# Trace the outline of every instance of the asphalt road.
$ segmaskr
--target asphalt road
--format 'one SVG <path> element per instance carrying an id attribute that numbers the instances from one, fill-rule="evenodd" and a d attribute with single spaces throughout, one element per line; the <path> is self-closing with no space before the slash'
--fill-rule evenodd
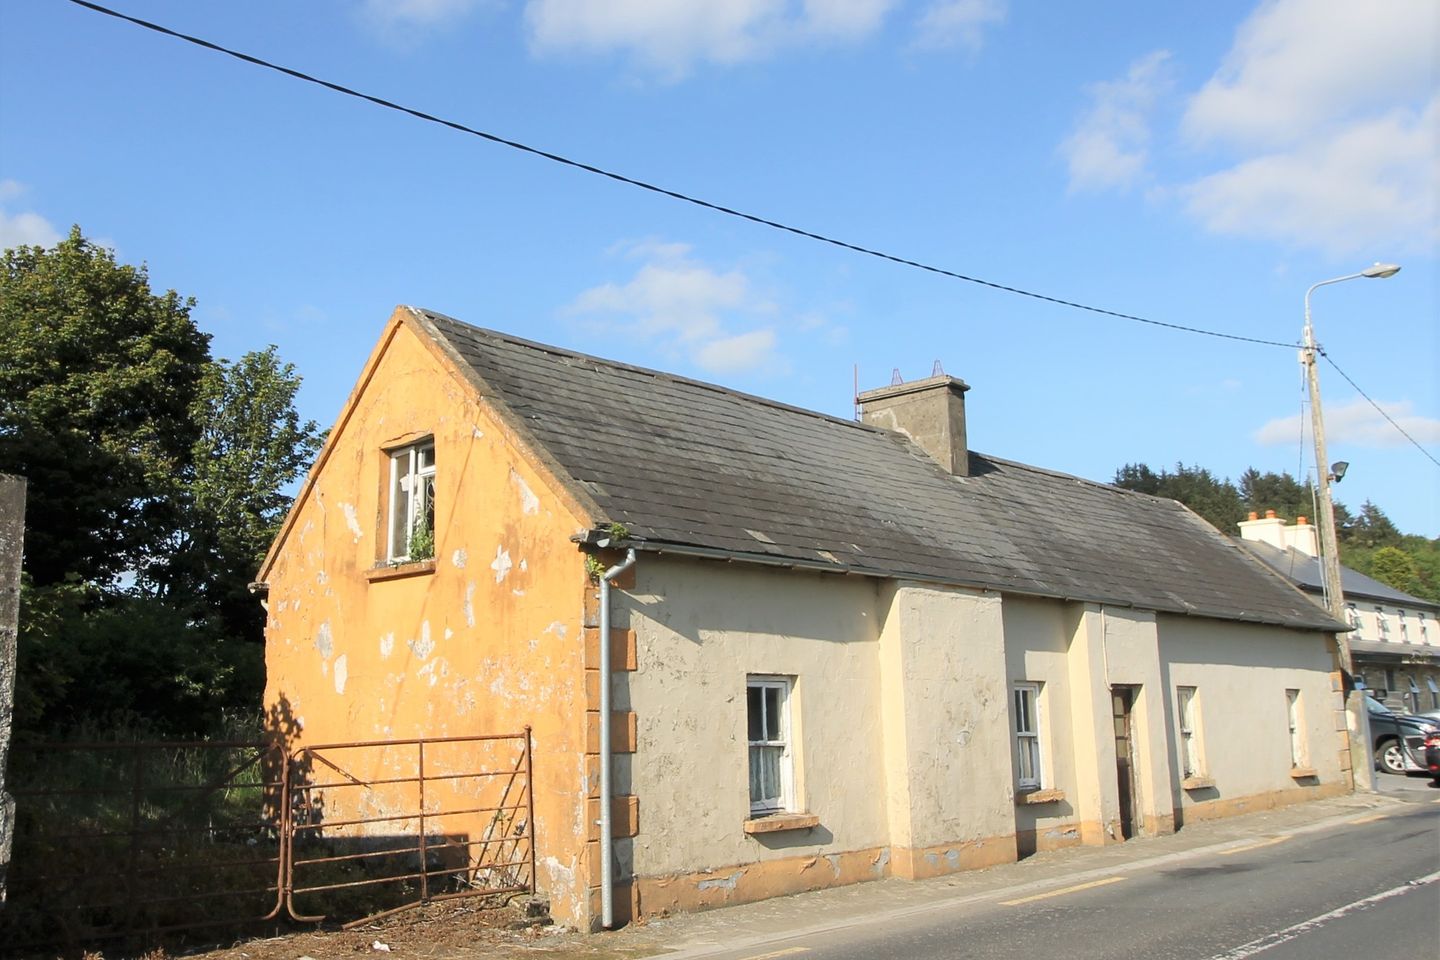
<path id="1" fill-rule="evenodd" d="M 870 960 L 893 957 L 921 960 L 1032 960 L 1049 957 L 1077 960 L 1143 957 L 1147 960 L 1283 960 L 1337 958 L 1388 960 L 1440 957 L 1440 804 L 1422 801 L 1328 830 L 1264 836 L 1224 851 L 1118 873 L 1079 884 L 1032 891 L 1013 898 L 964 903 L 874 925 L 860 924 L 710 955 L 720 960 Z"/>

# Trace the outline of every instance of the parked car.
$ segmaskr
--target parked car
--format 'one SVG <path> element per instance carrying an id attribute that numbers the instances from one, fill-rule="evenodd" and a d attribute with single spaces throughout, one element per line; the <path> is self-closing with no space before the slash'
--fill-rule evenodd
<path id="1" fill-rule="evenodd" d="M 1432 778 L 1434 784 L 1440 787 L 1440 732 L 1435 732 L 1428 735 L 1425 741 L 1425 751 L 1424 758 L 1427 771 Z"/>
<path id="2" fill-rule="evenodd" d="M 1410 771 L 1425 771 L 1424 754 L 1427 735 L 1440 731 L 1440 725 L 1424 718 L 1394 713 L 1373 697 L 1367 694 L 1366 699 L 1371 729 L 1373 754 L 1380 769 L 1393 774 L 1404 774 Z"/>

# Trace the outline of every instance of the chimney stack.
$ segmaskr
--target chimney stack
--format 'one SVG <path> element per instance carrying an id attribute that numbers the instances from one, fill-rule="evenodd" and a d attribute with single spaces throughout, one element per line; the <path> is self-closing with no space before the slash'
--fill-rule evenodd
<path id="1" fill-rule="evenodd" d="M 970 388 L 962 380 L 942 374 L 909 383 L 901 383 L 864 392 L 857 397 L 862 421 L 867 424 L 905 434 L 945 469 L 956 476 L 969 476 L 964 394 Z"/>

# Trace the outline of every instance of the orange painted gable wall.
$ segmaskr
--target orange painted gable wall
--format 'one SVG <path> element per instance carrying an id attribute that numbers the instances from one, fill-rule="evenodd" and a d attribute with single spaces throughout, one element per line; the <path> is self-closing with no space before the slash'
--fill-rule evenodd
<path id="1" fill-rule="evenodd" d="M 584 909 L 586 700 L 582 622 L 586 578 L 583 556 L 569 538 L 585 526 L 545 475 L 533 467 L 515 438 L 488 410 L 456 370 L 405 323 L 400 310 L 390 326 L 297 504 L 265 571 L 269 586 L 266 702 L 273 715 L 306 744 L 519 732 L 527 724 L 533 726 L 537 880 L 557 916 L 579 918 Z M 436 545 L 433 572 L 377 579 L 385 551 L 386 448 L 433 434 L 436 454 Z"/>

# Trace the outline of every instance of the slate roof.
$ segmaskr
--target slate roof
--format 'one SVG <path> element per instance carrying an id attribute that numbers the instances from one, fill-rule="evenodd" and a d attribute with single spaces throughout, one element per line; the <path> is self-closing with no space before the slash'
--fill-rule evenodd
<path id="1" fill-rule="evenodd" d="M 433 312 L 412 311 L 478 379 L 480 391 L 509 412 L 512 426 L 526 436 L 602 511 L 597 523 L 622 522 L 640 547 L 988 588 L 1015 593 L 1315 629 L 1336 628 L 1323 610 L 1179 503 L 971 452 L 971 477 L 954 478 L 902 435 L 669 374 L 587 356 L 470 326 Z"/>
<path id="2" fill-rule="evenodd" d="M 1323 593 L 1323 580 L 1319 560 L 1294 549 L 1283 549 L 1261 541 L 1242 541 L 1244 546 L 1270 567 L 1305 591 L 1318 594 Z M 1432 610 L 1440 609 L 1434 602 L 1410 595 L 1347 567 L 1341 566 L 1341 588 L 1348 599 L 1359 598 L 1382 601 L 1399 607 Z"/>

